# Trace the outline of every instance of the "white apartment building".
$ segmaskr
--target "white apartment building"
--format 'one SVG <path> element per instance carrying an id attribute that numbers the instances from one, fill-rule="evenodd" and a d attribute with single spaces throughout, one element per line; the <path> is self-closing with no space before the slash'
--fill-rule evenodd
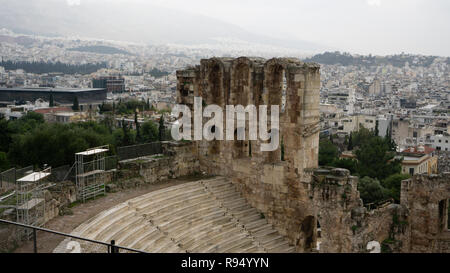
<path id="1" fill-rule="evenodd" d="M 360 115 L 353 115 L 342 118 L 341 121 L 342 127 L 340 127 L 339 132 L 344 132 L 348 134 L 352 132 L 358 131 L 363 127 L 372 130 L 374 130 L 376 126 L 376 116 L 364 115 L 358 114 Z"/>
<path id="2" fill-rule="evenodd" d="M 439 135 L 435 135 L 427 136 L 425 143 L 430 146 L 434 148 L 438 151 L 450 151 L 450 134 L 441 134 Z"/>

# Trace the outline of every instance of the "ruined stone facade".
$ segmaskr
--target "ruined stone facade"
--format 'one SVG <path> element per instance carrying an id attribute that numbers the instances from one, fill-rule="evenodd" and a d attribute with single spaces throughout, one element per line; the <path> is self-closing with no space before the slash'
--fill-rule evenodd
<path id="1" fill-rule="evenodd" d="M 214 175 L 221 175 L 229 178 L 252 205 L 263 213 L 281 234 L 285 235 L 299 252 L 310 251 L 315 248 L 318 237 L 318 225 L 320 228 L 320 252 L 369 252 L 366 245 L 372 241 L 378 242 L 382 251 L 395 252 L 448 252 L 448 226 L 442 227 L 447 215 L 450 179 L 450 174 L 427 178 L 416 176 L 402 185 L 402 201 L 400 205 L 391 204 L 369 211 L 364 207 L 357 188 L 358 179 L 349 175 L 349 171 L 340 169 L 328 170 L 318 169 L 319 111 L 320 74 L 318 65 L 303 63 L 297 59 L 279 58 L 269 60 L 242 57 L 238 58 L 215 58 L 203 60 L 196 66 L 178 72 L 177 102 L 193 109 L 195 97 L 202 97 L 204 106 L 214 104 L 225 109 L 225 105 L 268 105 L 280 105 L 280 136 L 281 148 L 273 152 L 260 152 L 261 141 L 197 141 L 192 143 L 198 153 L 199 170 Z M 245 133 L 248 138 L 248 122 Z"/>
<path id="2" fill-rule="evenodd" d="M 403 181 L 401 187 L 401 205 L 408 210 L 407 227 L 410 231 L 410 244 L 403 249 L 404 252 L 443 252 L 450 253 L 450 228 L 448 219 L 449 213 L 450 185 L 450 173 L 445 173 L 438 175 L 415 175 L 413 178 Z"/>
<path id="3" fill-rule="evenodd" d="M 187 105 L 193 110 L 194 97 L 202 97 L 205 105 L 215 104 L 225 109 L 225 105 L 255 105 L 280 106 L 280 140 L 283 144 L 284 155 L 281 159 L 281 149 L 271 152 L 260 152 L 261 141 L 197 141 L 199 154 L 200 170 L 210 174 L 226 176 L 235 184 L 251 204 L 262 212 L 282 234 L 288 236 L 292 244 L 298 244 L 298 231 L 304 219 L 313 214 L 314 208 L 308 197 L 311 174 L 305 170 L 318 168 L 319 112 L 319 97 L 320 81 L 319 66 L 315 64 L 308 64 L 295 59 L 282 58 L 268 60 L 242 57 L 237 59 L 225 58 L 214 58 L 201 61 L 199 66 L 177 72 L 178 82 L 178 103 Z M 245 131 L 248 140 L 248 124 Z"/>

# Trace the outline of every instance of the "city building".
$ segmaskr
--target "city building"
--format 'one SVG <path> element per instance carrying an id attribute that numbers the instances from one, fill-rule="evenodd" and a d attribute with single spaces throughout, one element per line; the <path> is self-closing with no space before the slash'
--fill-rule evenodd
<path id="1" fill-rule="evenodd" d="M 116 93 L 120 93 L 125 92 L 125 80 L 123 77 L 117 76 L 100 76 L 102 77 L 94 78 L 92 81 L 92 87 L 95 88 L 104 88 L 108 91 L 106 92 Z"/>
<path id="2" fill-rule="evenodd" d="M 75 96 L 80 104 L 99 104 L 107 99 L 107 91 L 103 88 L 95 89 L 97 88 L 0 88 L 0 103 L 6 104 L 15 103 L 20 103 L 24 104 L 27 102 L 33 102 L 39 99 L 46 101 L 49 101 L 52 95 L 55 103 L 63 104 L 73 104 Z"/>
<path id="3" fill-rule="evenodd" d="M 402 166 L 402 173 L 413 175 L 418 174 L 436 174 L 438 165 L 438 158 L 435 154 L 435 149 L 427 146 L 419 145 L 421 146 L 411 147 L 400 152 L 399 155 L 403 157 Z"/>

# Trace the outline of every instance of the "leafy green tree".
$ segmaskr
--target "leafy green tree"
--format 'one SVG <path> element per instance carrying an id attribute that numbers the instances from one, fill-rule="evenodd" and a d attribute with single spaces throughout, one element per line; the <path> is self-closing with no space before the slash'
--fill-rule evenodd
<path id="1" fill-rule="evenodd" d="M 370 130 L 366 128 L 362 127 L 359 131 L 355 132 L 353 132 L 352 137 L 352 145 L 353 149 L 357 147 L 359 147 L 367 143 L 374 135 L 374 133 Z"/>
<path id="2" fill-rule="evenodd" d="M 0 172 L 4 171 L 10 168 L 10 164 L 8 160 L 7 155 L 5 152 L 0 152 Z"/>
<path id="3" fill-rule="evenodd" d="M 119 104 L 118 104 L 116 112 L 119 114 L 124 115 L 129 114 L 129 111 L 124 103 L 119 102 Z"/>
<path id="4" fill-rule="evenodd" d="M 356 160 L 349 158 L 341 158 L 343 159 L 336 158 L 331 164 L 331 166 L 338 168 L 342 168 L 346 169 L 350 171 L 352 175 L 357 175 L 357 166 L 358 162 Z"/>
<path id="5" fill-rule="evenodd" d="M 151 121 L 146 121 L 148 122 L 143 123 L 142 128 L 142 137 L 144 142 L 153 142 L 158 141 L 159 137 L 158 127 L 155 123 Z"/>
<path id="6" fill-rule="evenodd" d="M 101 120 L 100 124 L 106 127 L 111 134 L 113 132 L 114 124 L 115 120 L 114 120 L 112 112 L 107 112 L 109 113 L 105 113 L 104 116 L 103 120 Z"/>
<path id="7" fill-rule="evenodd" d="M 112 131 L 114 132 L 112 134 L 113 138 L 113 142 L 116 147 L 121 147 L 124 141 L 124 133 L 122 128 L 118 128 Z"/>
<path id="8" fill-rule="evenodd" d="M 133 144 L 132 136 L 131 135 L 130 130 L 124 119 L 122 121 L 122 125 L 123 137 L 122 146 L 128 146 Z"/>
<path id="9" fill-rule="evenodd" d="M 324 138 L 319 141 L 319 165 L 324 166 L 330 165 L 338 156 L 338 148 L 334 145 L 331 142 L 328 138 Z"/>
<path id="10" fill-rule="evenodd" d="M 105 103 L 103 102 L 100 106 L 99 112 L 102 114 L 107 112 L 111 112 L 114 111 L 114 102 L 113 104 Z"/>
<path id="11" fill-rule="evenodd" d="M 400 202 L 401 182 L 402 181 L 407 179 L 410 178 L 410 174 L 402 174 L 399 173 L 391 175 L 384 180 L 382 182 L 383 187 L 384 187 L 389 191 L 390 197 L 391 197 L 398 203 Z"/>
<path id="12" fill-rule="evenodd" d="M 33 119 L 29 119 L 26 123 L 23 118 L 10 123 L 18 130 L 11 135 L 13 140 L 10 146 L 7 157 L 13 166 L 39 165 L 48 164 L 55 167 L 67 164 L 72 164 L 74 160 L 74 153 L 90 148 L 107 144 L 111 144 L 113 151 L 115 145 L 113 136 L 107 127 L 99 123 L 93 122 L 84 122 L 68 124 L 58 124 L 38 123 Z M 30 123 L 35 123 L 33 126 L 29 126 Z M 20 127 L 25 127 L 26 129 Z"/>
<path id="13" fill-rule="evenodd" d="M 355 153 L 358 160 L 358 164 L 357 171 L 362 177 L 367 176 L 381 180 L 385 179 L 387 177 L 392 174 L 400 173 L 401 169 L 401 161 L 394 159 L 395 155 L 395 152 L 390 151 L 389 147 L 385 141 L 380 137 L 371 137 L 367 140 L 364 140 L 362 145 Z"/>
<path id="14" fill-rule="evenodd" d="M 44 123 L 45 121 L 44 116 L 41 114 L 31 111 L 30 111 L 19 120 L 26 122 L 27 122 L 31 120 L 35 121 L 40 124 Z"/>
<path id="15" fill-rule="evenodd" d="M 358 187 L 358 191 L 360 192 L 360 196 L 364 203 L 365 204 L 383 201 L 388 199 L 390 196 L 389 191 L 384 188 L 377 179 L 375 179 L 368 177 L 364 177 L 359 180 Z"/>
<path id="16" fill-rule="evenodd" d="M 7 152 L 8 152 L 10 144 L 11 144 L 12 140 L 12 131 L 9 125 L 9 122 L 3 118 L 0 118 L 0 151 Z"/>

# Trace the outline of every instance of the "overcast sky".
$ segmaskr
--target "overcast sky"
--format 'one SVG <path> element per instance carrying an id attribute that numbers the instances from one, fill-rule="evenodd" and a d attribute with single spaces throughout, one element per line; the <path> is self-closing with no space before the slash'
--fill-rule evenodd
<path id="1" fill-rule="evenodd" d="M 103 1 L 122 2 L 125 8 L 129 5 L 143 5 L 147 3 L 173 9 L 179 9 L 195 14 L 199 14 L 237 25 L 245 30 L 278 38 L 288 38 L 299 39 L 314 42 L 341 50 L 365 54 L 371 53 L 378 54 L 390 54 L 402 52 L 450 56 L 450 0 L 293 0 L 162 0 L 61 0 L 71 5 L 78 5 L 88 1 Z"/>

